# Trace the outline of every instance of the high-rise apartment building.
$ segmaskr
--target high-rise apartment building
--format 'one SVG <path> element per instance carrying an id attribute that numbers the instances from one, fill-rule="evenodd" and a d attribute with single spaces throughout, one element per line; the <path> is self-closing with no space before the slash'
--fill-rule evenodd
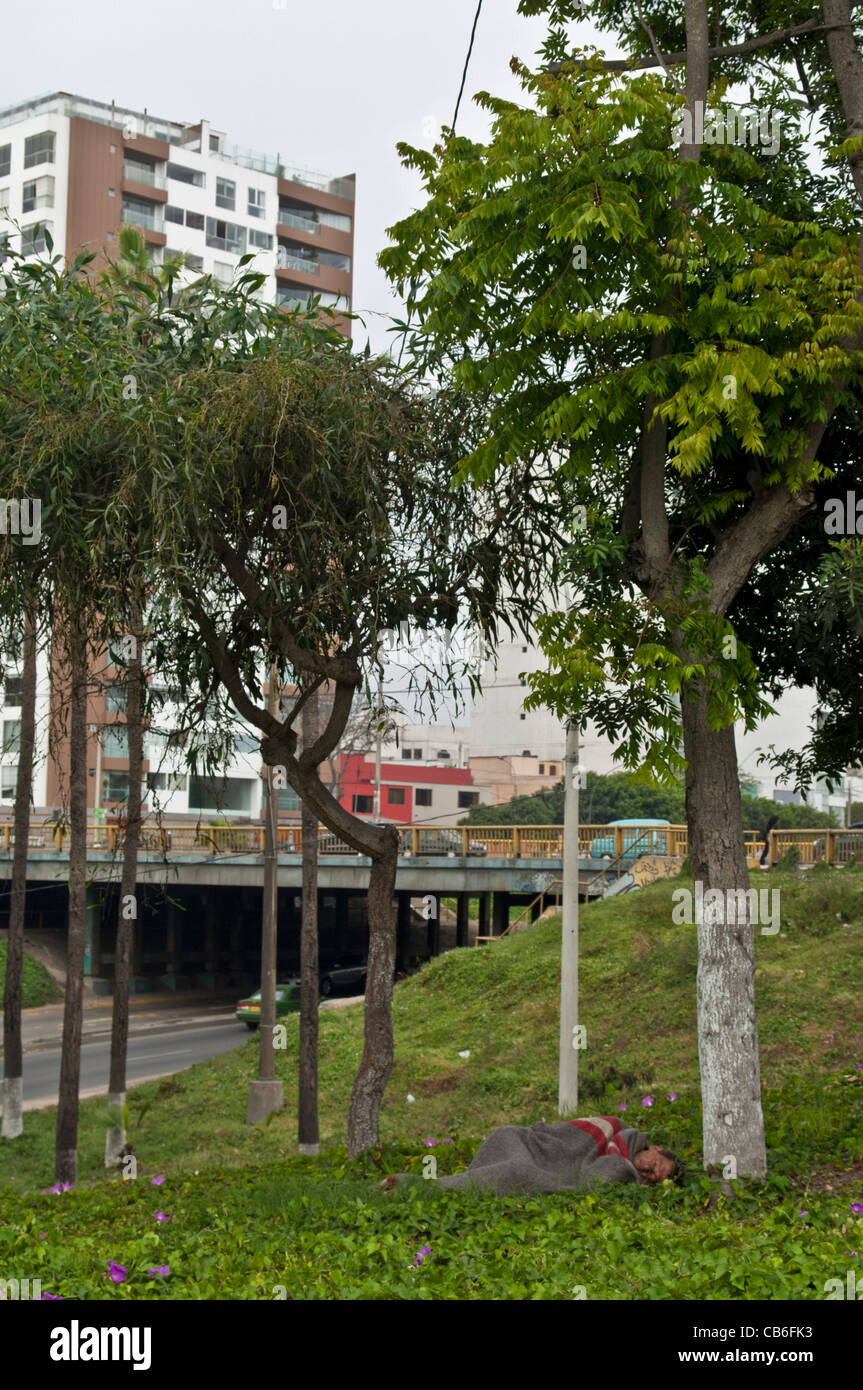
<path id="1" fill-rule="evenodd" d="M 303 307 L 314 294 L 323 305 L 347 309 L 351 306 L 355 186 L 354 175 L 332 179 L 282 162 L 280 158 L 229 147 L 224 133 L 202 120 L 193 126 L 156 118 L 146 113 L 59 92 L 0 110 L 0 240 L 34 254 L 44 251 L 46 226 L 57 251 L 71 258 L 84 246 L 97 253 L 96 270 L 116 254 L 119 229 L 126 223 L 138 228 L 157 263 L 172 253 L 186 252 L 190 274 L 209 273 L 229 284 L 243 253 L 255 254 L 254 266 L 268 277 L 261 293 L 266 302 Z"/>
<path id="2" fill-rule="evenodd" d="M 355 177 L 333 178 L 283 163 L 282 159 L 228 146 L 225 134 L 204 121 L 189 126 L 118 106 L 59 92 L 0 110 L 0 264 L 5 243 L 35 256 L 46 250 L 45 228 L 50 232 L 55 252 L 72 259 L 83 246 L 96 253 L 96 271 L 117 255 L 119 229 L 126 223 L 139 229 L 157 264 L 171 253 L 186 252 L 190 276 L 209 272 L 219 281 L 230 283 L 242 254 L 254 253 L 254 266 L 268 277 L 260 296 L 270 303 L 304 307 L 313 295 L 325 306 L 350 309 L 352 296 Z M 188 770 L 183 747 L 173 736 L 170 702 L 158 724 L 145 735 L 145 775 L 150 809 L 156 798 L 169 815 L 260 816 L 262 788 L 259 737 L 254 730 L 237 729 L 233 756 L 216 779 Z M 115 682 L 92 694 L 88 716 L 88 802 L 91 810 L 122 807 L 129 786 L 123 674 L 118 668 Z M 68 751 L 62 741 L 50 747 L 51 711 L 60 701 L 48 650 L 41 650 L 38 662 L 37 737 L 33 800 L 36 809 L 57 809 L 68 802 Z M 20 735 L 21 651 L 0 653 L 0 814 L 8 814 L 14 800 Z M 299 816 L 299 801 L 290 788 L 278 792 L 281 812 Z M 349 334 L 349 319 L 336 321 Z"/>

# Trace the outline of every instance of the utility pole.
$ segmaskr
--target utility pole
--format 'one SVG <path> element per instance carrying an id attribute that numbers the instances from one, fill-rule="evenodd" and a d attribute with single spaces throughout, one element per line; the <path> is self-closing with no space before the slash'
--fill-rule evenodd
<path id="1" fill-rule="evenodd" d="M 578 925 L 579 903 L 579 730 L 577 725 L 567 725 L 565 760 L 565 797 L 564 808 L 561 981 L 558 1108 L 561 1115 L 578 1113 L 578 1053 L 583 1035 L 578 1026 Z"/>
<path id="2" fill-rule="evenodd" d="M 379 675 L 376 717 L 375 771 L 373 811 L 373 820 L 377 822 L 381 820 L 381 726 L 383 715 L 383 698 L 382 675 Z"/>
<path id="3" fill-rule="evenodd" d="M 278 789 L 274 787 L 273 769 L 268 764 L 265 769 L 265 834 L 261 982 L 261 1005 L 259 1031 L 259 1072 L 257 1081 L 251 1081 L 246 1120 L 247 1125 L 257 1123 L 283 1107 L 283 1084 L 275 1079 L 274 1032 L 276 1020 L 277 919 L 278 833 Z M 277 665 L 271 662 L 269 688 L 269 712 L 278 718 L 279 711 L 279 685 Z"/>

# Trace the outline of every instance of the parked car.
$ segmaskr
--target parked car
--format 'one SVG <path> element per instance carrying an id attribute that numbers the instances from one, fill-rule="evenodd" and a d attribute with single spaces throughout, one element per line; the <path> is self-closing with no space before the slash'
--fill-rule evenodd
<path id="1" fill-rule="evenodd" d="M 320 991 L 322 996 L 327 997 L 338 991 L 352 989 L 356 992 L 364 992 L 368 967 L 364 964 L 344 967 L 337 963 L 331 968 L 321 973 L 320 980 Z"/>
<path id="2" fill-rule="evenodd" d="M 463 853 L 463 841 L 461 832 L 453 828 L 420 827 L 419 845 L 418 854 L 423 856 L 428 855 L 445 855 L 454 854 L 460 857 Z M 468 839 L 468 856 L 487 856 L 487 846 L 480 841 Z"/>
<path id="3" fill-rule="evenodd" d="M 834 862 L 842 863 L 856 853 L 863 852 L 863 836 L 854 836 L 837 834 L 834 839 Z M 820 838 L 813 843 L 813 860 L 824 860 L 826 852 L 826 838 Z M 863 830 L 863 821 L 857 821 L 844 829 L 850 830 Z"/>
<path id="4" fill-rule="evenodd" d="M 298 977 L 276 985 L 276 1018 L 299 1011 L 300 1005 L 300 981 Z M 244 1022 L 249 1030 L 254 1030 L 259 1026 L 261 1007 L 261 991 L 259 990 L 239 1002 L 234 1015 L 239 1021 Z"/>
<path id="5" fill-rule="evenodd" d="M 644 832 L 643 826 L 669 827 L 670 821 L 651 818 L 640 819 L 623 819 L 610 822 L 607 828 L 612 833 L 615 827 L 623 827 L 623 859 L 636 859 L 645 854 L 667 854 L 667 837 L 661 830 Z M 617 857 L 614 833 L 596 836 L 591 843 L 591 857 L 596 859 Z"/>

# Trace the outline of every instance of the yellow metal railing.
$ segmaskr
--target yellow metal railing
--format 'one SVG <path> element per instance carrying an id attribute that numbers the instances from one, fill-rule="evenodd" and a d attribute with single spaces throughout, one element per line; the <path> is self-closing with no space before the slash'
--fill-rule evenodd
<path id="1" fill-rule="evenodd" d="M 562 859 L 564 827 L 540 825 L 516 826 L 433 826 L 420 824 L 399 826 L 399 853 L 403 858 L 442 857 L 538 860 Z M 597 872 L 600 879 L 648 854 L 683 860 L 688 853 L 687 826 L 673 826 L 580 824 L 578 834 L 580 857 L 607 860 Z M 231 825 L 189 821 L 146 822 L 142 829 L 141 851 L 146 854 L 235 856 L 263 854 L 265 830 L 261 824 Z M 774 865 L 790 850 L 795 848 L 803 865 L 822 861 L 839 865 L 863 852 L 863 830 L 808 828 L 770 831 L 767 863 Z M 61 829 L 46 821 L 30 823 L 27 847 L 33 855 L 70 852 L 69 825 Z M 122 852 L 125 826 L 117 824 L 88 825 L 87 850 L 106 853 Z M 357 851 L 325 826 L 318 826 L 318 853 L 357 856 Z M 304 835 L 300 824 L 279 824 L 279 853 L 300 855 Z M 754 830 L 744 831 L 748 866 L 757 867 L 764 847 L 760 832 Z M 15 841 L 12 819 L 0 821 L 0 851 L 10 852 Z"/>

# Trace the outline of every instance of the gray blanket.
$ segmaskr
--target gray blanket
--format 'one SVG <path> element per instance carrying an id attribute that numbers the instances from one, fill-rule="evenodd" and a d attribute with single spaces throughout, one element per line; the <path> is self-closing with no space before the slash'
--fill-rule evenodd
<path id="1" fill-rule="evenodd" d="M 505 1126 L 493 1132 L 483 1143 L 466 1172 L 437 1179 L 438 1186 L 462 1190 L 473 1188 L 493 1191 L 499 1194 L 523 1192 L 551 1192 L 576 1190 L 598 1181 L 640 1182 L 641 1178 L 635 1166 L 622 1155 L 627 1152 L 633 1157 L 648 1145 L 647 1133 L 622 1126 L 616 1118 L 601 1117 L 573 1122 L 538 1123 L 528 1127 Z M 401 1182 L 421 1175 L 403 1174 L 397 1178 Z"/>

